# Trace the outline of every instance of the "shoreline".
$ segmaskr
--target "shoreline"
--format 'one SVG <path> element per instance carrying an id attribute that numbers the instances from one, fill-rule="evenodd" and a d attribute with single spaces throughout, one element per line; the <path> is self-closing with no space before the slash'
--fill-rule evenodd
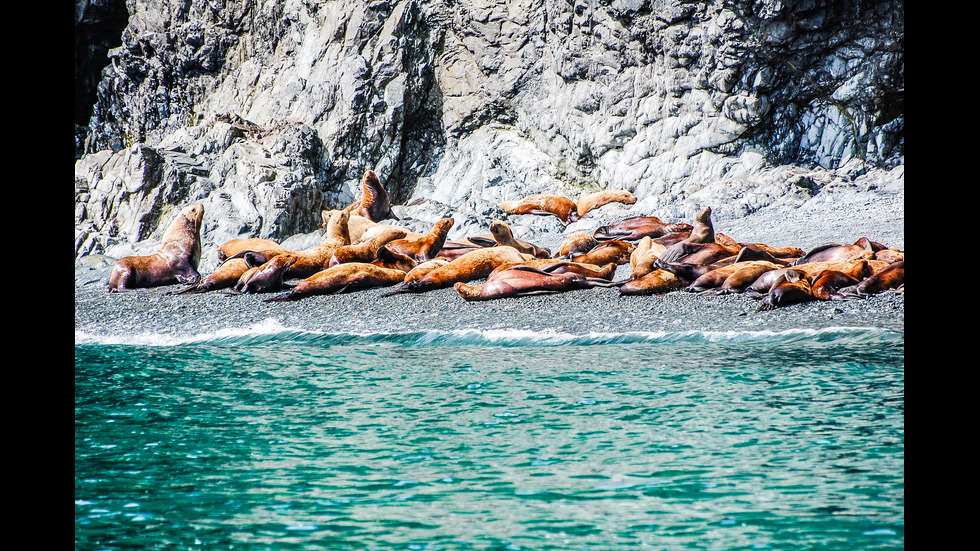
<path id="1" fill-rule="evenodd" d="M 768 311 L 756 311 L 761 301 L 742 295 L 700 295 L 683 291 L 647 296 L 621 296 L 617 288 L 595 288 L 556 294 L 466 303 L 453 288 L 383 297 L 387 287 L 337 295 L 308 297 L 295 302 L 264 303 L 270 295 L 226 295 L 219 291 L 193 295 L 166 295 L 182 286 L 176 285 L 109 294 L 105 284 L 114 259 L 94 254 L 75 261 L 75 331 L 98 336 L 149 334 L 192 336 L 223 330 L 242 330 L 273 320 L 283 327 L 332 333 L 399 333 L 435 330 L 523 330 L 581 335 L 592 333 L 715 331 L 778 331 L 840 327 L 879 328 L 904 332 L 904 294 L 889 292 L 866 298 L 843 301 L 814 301 Z M 742 242 L 763 242 L 777 246 L 795 245 L 805 250 L 829 242 L 853 242 L 863 236 L 904 251 L 904 193 L 865 192 L 840 195 L 793 209 L 765 209 L 735 220 L 715 219 L 715 230 Z M 553 247 L 562 240 L 563 234 L 551 232 L 529 237 L 542 246 Z M 622 211 L 613 211 L 589 224 L 595 227 L 624 217 Z M 629 264 L 619 266 L 614 280 L 628 278 Z M 202 277 L 214 268 L 202 261 Z M 566 227 L 565 234 L 584 228 Z"/>

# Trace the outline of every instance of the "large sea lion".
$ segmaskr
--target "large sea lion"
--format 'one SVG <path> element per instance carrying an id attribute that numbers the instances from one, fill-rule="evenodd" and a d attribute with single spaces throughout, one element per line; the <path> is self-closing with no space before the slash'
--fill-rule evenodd
<path id="1" fill-rule="evenodd" d="M 250 269 L 243 274 L 231 290 L 235 293 L 256 293 L 275 292 L 281 290 L 284 286 L 284 280 L 289 268 L 298 260 L 295 254 L 283 253 L 276 256 L 259 266 Z"/>
<path id="2" fill-rule="evenodd" d="M 347 222 L 350 216 L 349 211 L 333 211 L 323 242 L 314 247 L 298 251 L 288 251 L 296 257 L 296 261 L 289 267 L 285 276 L 288 279 L 300 279 L 309 277 L 316 273 L 329 267 L 329 263 L 337 249 L 350 244 Z"/>
<path id="3" fill-rule="evenodd" d="M 391 210 L 390 197 L 373 170 L 366 170 L 362 178 L 362 196 L 360 200 L 354 202 L 344 210 L 363 216 L 374 222 L 379 222 L 385 219 L 399 219 Z"/>
<path id="4" fill-rule="evenodd" d="M 573 262 L 594 264 L 595 265 L 604 265 L 611 262 L 618 264 L 627 264 L 630 260 L 630 256 L 636 246 L 635 244 L 621 240 L 607 240 L 602 242 L 587 253 L 572 258 Z"/>
<path id="5" fill-rule="evenodd" d="M 830 243 L 821 245 L 810 250 L 804 255 L 790 264 L 793 266 L 817 262 L 842 262 L 861 259 L 870 259 L 874 258 L 874 252 L 869 250 L 862 246 L 853 244 Z"/>
<path id="6" fill-rule="evenodd" d="M 393 226 L 379 224 L 364 234 L 364 238 L 358 242 L 343 246 L 335 250 L 333 255 L 328 263 L 328 268 L 337 264 L 351 262 L 371 262 L 377 258 L 377 253 L 380 248 L 392 241 L 405 238 L 409 231 Z"/>
<path id="7" fill-rule="evenodd" d="M 840 291 L 847 287 L 851 287 L 861 283 L 856 279 L 842 272 L 834 270 L 824 270 L 814 276 L 811 285 L 811 293 L 816 299 L 823 300 L 840 300 L 850 298 Z"/>
<path id="8" fill-rule="evenodd" d="M 419 262 L 424 262 L 435 258 L 444 245 L 447 236 L 454 223 L 453 217 L 447 217 L 436 222 L 430 232 L 422 237 L 412 238 L 404 238 L 392 240 L 381 247 L 395 254 L 408 256 Z"/>
<path id="9" fill-rule="evenodd" d="M 198 281 L 197 283 L 180 290 L 167 293 L 172 295 L 187 294 L 196 294 L 230 288 L 234 286 L 245 272 L 253 267 L 245 257 L 238 257 L 224 261 L 213 271 L 207 276 Z"/>
<path id="10" fill-rule="evenodd" d="M 204 206 L 199 204 L 183 208 L 168 227 L 163 236 L 160 249 L 155 254 L 144 256 L 128 256 L 119 259 L 112 268 L 108 280 L 108 292 L 116 292 L 138 288 L 152 287 L 180 283 L 196 283 L 200 278 L 198 271 L 202 250 L 202 243 L 200 233 L 204 212 Z"/>
<path id="11" fill-rule="evenodd" d="M 261 238 L 245 238 L 243 239 L 235 239 L 227 241 L 219 246 L 217 255 L 220 263 L 230 258 L 238 256 L 247 251 L 286 251 L 277 241 Z"/>
<path id="12" fill-rule="evenodd" d="M 587 253 L 598 245 L 598 240 L 592 235 L 584 231 L 575 231 L 564 238 L 563 242 L 560 244 L 556 258 L 569 258 Z"/>
<path id="13" fill-rule="evenodd" d="M 379 225 L 381 225 L 363 216 L 350 212 L 348 220 L 348 236 L 351 244 L 360 242 L 365 233 Z M 321 228 L 326 230 L 332 217 L 339 210 L 322 210 L 321 213 L 322 224 Z"/>
<path id="14" fill-rule="evenodd" d="M 456 282 L 453 287 L 461 297 L 468 301 L 481 301 L 506 298 L 560 293 L 599 286 L 607 287 L 615 285 L 610 281 L 602 278 L 593 278 L 573 272 L 549 272 L 527 265 L 518 265 L 504 270 L 492 272 L 484 283 L 475 286 L 462 282 Z"/>
<path id="15" fill-rule="evenodd" d="M 759 276 L 753 283 L 745 289 L 748 294 L 756 296 L 762 296 L 767 294 L 780 276 L 791 269 L 804 274 L 806 278 L 811 279 L 824 270 L 834 270 L 842 272 L 860 281 L 873 274 L 871 262 L 865 259 L 840 262 L 814 262 L 768 271 Z"/>
<path id="16" fill-rule="evenodd" d="M 338 294 L 379 287 L 386 287 L 402 282 L 405 275 L 404 271 L 380 267 L 369 263 L 353 263 L 339 264 L 321 271 L 297 283 L 293 288 L 286 292 L 267 299 L 263 302 L 272 302 L 293 301 L 315 295 Z"/>
<path id="17" fill-rule="evenodd" d="M 497 245 L 510 246 L 525 254 L 530 254 L 538 258 L 550 258 L 551 254 L 549 250 L 543 248 L 526 241 L 518 239 L 514 237 L 511 229 L 507 223 L 498 219 L 494 219 L 490 226 L 490 232 Z"/>
<path id="18" fill-rule="evenodd" d="M 617 264 L 611 262 L 602 266 L 559 259 L 552 259 L 537 258 L 528 261 L 505 263 L 495 268 L 490 274 L 519 266 L 525 266 L 548 273 L 575 273 L 586 277 L 612 280 L 617 270 Z"/>
<path id="19" fill-rule="evenodd" d="M 678 232 L 689 232 L 693 229 L 692 225 L 684 223 L 665 223 L 660 219 L 654 216 L 636 216 L 601 226 L 594 231 L 593 236 L 596 240 L 617 239 L 635 241 L 647 236 L 655 238 Z"/>
<path id="20" fill-rule="evenodd" d="M 710 264 L 728 256 L 735 256 L 741 248 L 735 241 L 726 236 L 719 235 L 717 240 L 711 220 L 711 207 L 706 207 L 697 214 L 693 228 L 689 236 L 681 241 L 669 246 L 661 256 L 656 266 L 667 269 L 667 265 L 674 263 L 703 264 Z"/>
<path id="21" fill-rule="evenodd" d="M 722 293 L 740 292 L 750 285 L 764 273 L 768 271 L 783 268 L 783 265 L 763 260 L 749 260 L 734 263 L 714 269 L 700 276 L 684 289 L 688 292 L 700 292 L 714 291 Z"/>
<path id="22" fill-rule="evenodd" d="M 681 289 L 690 282 L 680 277 L 673 273 L 662 269 L 656 269 L 638 278 L 629 280 L 620 286 L 619 289 L 621 295 L 640 295 L 661 294 Z"/>
<path id="23" fill-rule="evenodd" d="M 610 203 L 615 202 L 631 205 L 636 203 L 637 199 L 632 193 L 627 190 L 604 190 L 583 195 L 576 203 L 576 211 L 579 217 L 583 217 L 590 211 Z"/>
<path id="24" fill-rule="evenodd" d="M 576 204 L 571 200 L 561 195 L 545 194 L 535 194 L 516 200 L 509 200 L 498 203 L 499 207 L 509 214 L 555 215 L 566 225 L 579 219 Z"/>
<path id="25" fill-rule="evenodd" d="M 893 263 L 886 268 L 873 275 L 866 278 L 855 287 L 854 293 L 859 296 L 866 296 L 880 293 L 889 290 L 904 291 L 904 259 Z"/>
<path id="26" fill-rule="evenodd" d="M 757 310 L 764 311 L 814 300 L 807 272 L 790 268 L 783 269 Z"/>
<path id="27" fill-rule="evenodd" d="M 506 246 L 498 246 L 486 248 L 476 249 L 432 270 L 420 278 L 410 282 L 406 282 L 382 296 L 389 296 L 401 293 L 419 293 L 437 289 L 451 287 L 457 282 L 466 282 L 487 277 L 493 269 L 502 264 L 510 262 L 520 262 L 535 259 L 532 255 L 521 253 L 512 247 Z"/>
<path id="28" fill-rule="evenodd" d="M 637 244 L 630 256 L 631 273 L 630 278 L 635 279 L 642 277 L 655 269 L 654 265 L 661 255 L 666 249 L 666 247 L 656 242 L 649 236 L 644 236 Z"/>

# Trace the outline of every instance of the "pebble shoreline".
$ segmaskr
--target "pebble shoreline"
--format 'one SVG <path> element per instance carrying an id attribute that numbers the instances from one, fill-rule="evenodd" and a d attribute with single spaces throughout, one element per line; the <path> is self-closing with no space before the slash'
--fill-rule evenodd
<path id="1" fill-rule="evenodd" d="M 269 295 L 227 295 L 220 292 L 175 296 L 166 294 L 182 286 L 141 289 L 123 293 L 108 293 L 105 284 L 113 258 L 85 257 L 75 264 L 75 333 L 104 336 L 137 334 L 185 336 L 248 328 L 263 324 L 330 333 L 398 333 L 434 330 L 521 330 L 581 335 L 595 333 L 714 331 L 776 331 L 846 327 L 871 327 L 904 332 L 904 294 L 889 292 L 864 299 L 844 301 L 817 301 L 766 311 L 756 311 L 761 301 L 742 295 L 700 295 L 682 291 L 650 296 L 621 296 L 617 288 L 597 288 L 558 294 L 467 303 L 451 288 L 420 293 L 380 297 L 386 289 L 371 289 L 347 294 L 309 297 L 295 302 L 263 303 Z M 793 244 L 806 250 L 822 243 L 852 241 L 864 236 L 904 251 L 904 194 L 848 196 L 839 201 L 827 201 L 815 208 L 762 212 L 732 221 L 714 221 L 715 229 L 743 242 L 764 242 L 777 246 Z M 616 280 L 629 276 L 629 265 L 622 265 L 617 272 Z M 552 236 L 543 246 L 554 246 L 562 236 Z M 201 266 L 202 275 L 213 268 Z"/>

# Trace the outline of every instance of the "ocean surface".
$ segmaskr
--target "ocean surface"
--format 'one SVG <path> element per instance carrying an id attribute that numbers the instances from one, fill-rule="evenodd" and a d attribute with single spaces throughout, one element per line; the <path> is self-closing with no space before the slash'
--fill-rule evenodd
<path id="1" fill-rule="evenodd" d="M 768 332 L 607 333 L 584 335 L 506 331 L 423 332 L 399 334 L 327 334 L 261 323 L 248 329 L 181 337 L 146 334 L 110 337 L 75 334 L 75 549 L 316 549 L 439 550 L 768 549 L 904 549 L 904 333 L 868 327 Z"/>

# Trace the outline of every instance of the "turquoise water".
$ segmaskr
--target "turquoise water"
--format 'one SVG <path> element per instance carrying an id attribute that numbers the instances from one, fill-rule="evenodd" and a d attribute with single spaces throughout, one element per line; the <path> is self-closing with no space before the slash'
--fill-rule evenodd
<path id="1" fill-rule="evenodd" d="M 505 332 L 420 333 L 397 335 L 332 335 L 274 327 L 189 338 L 143 336 L 111 339 L 75 334 L 75 549 L 779 549 L 904 549 L 904 334 L 872 329 L 740 333 L 610 334 L 583 336 Z"/>

